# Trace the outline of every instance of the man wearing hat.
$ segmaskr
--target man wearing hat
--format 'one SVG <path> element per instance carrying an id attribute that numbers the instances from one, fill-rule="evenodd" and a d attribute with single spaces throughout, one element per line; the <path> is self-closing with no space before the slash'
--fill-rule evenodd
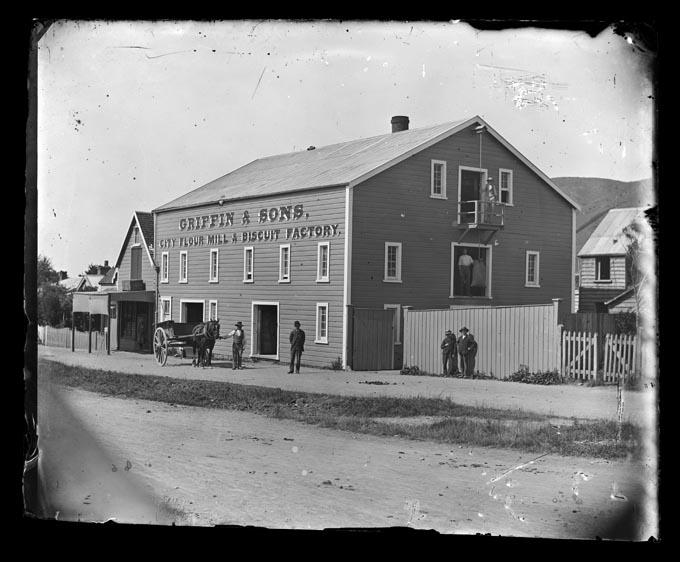
<path id="1" fill-rule="evenodd" d="M 295 373 L 299 374 L 301 354 L 304 350 L 305 336 L 305 332 L 300 329 L 300 321 L 294 321 L 294 328 L 291 332 L 289 338 L 291 346 L 291 353 L 290 364 L 288 373 L 292 374 L 295 367 Z"/>
<path id="2" fill-rule="evenodd" d="M 242 364 L 242 356 L 245 343 L 245 333 L 242 328 L 243 324 L 239 321 L 235 323 L 236 329 L 231 331 L 226 337 L 233 337 L 232 349 L 233 363 L 232 370 L 243 369 Z"/>
<path id="3" fill-rule="evenodd" d="M 475 361 L 477 350 L 477 343 L 474 338 L 474 335 L 470 333 L 466 326 L 458 330 L 462 335 L 458 338 L 457 343 L 458 353 L 460 356 L 460 366 L 464 377 L 472 377 L 474 373 Z"/>
<path id="4" fill-rule="evenodd" d="M 444 339 L 441 344 L 443 368 L 443 376 L 449 376 L 457 371 L 456 339 L 451 330 L 446 330 Z"/>

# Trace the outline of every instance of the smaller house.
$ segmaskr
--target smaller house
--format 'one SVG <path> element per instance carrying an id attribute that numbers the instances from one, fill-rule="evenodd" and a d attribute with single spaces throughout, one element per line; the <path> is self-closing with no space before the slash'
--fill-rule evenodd
<path id="1" fill-rule="evenodd" d="M 62 279 L 58 281 L 58 285 L 62 287 L 69 293 L 89 291 L 94 290 L 87 276 L 83 275 L 78 275 L 80 276 Z"/>
<path id="2" fill-rule="evenodd" d="M 610 311 L 623 312 L 619 308 L 626 306 L 622 303 L 634 297 L 633 293 L 629 258 L 627 257 L 628 241 L 623 232 L 625 228 L 644 217 L 644 208 L 625 208 L 621 209 L 611 209 L 605 216 L 577 254 L 579 261 L 579 281 L 578 312 L 606 312 Z"/>

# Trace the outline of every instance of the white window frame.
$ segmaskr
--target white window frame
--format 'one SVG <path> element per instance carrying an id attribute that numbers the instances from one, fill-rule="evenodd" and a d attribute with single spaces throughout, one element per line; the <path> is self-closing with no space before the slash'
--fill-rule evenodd
<path id="1" fill-rule="evenodd" d="M 133 227 L 133 231 L 132 238 L 133 238 L 132 242 L 133 246 L 137 246 L 142 244 L 141 243 L 139 239 L 139 233 L 140 231 L 138 226 L 134 226 L 136 227 Z"/>
<path id="2" fill-rule="evenodd" d="M 329 315 L 329 308 L 327 302 L 320 303 L 316 303 L 316 317 L 315 322 L 316 328 L 315 339 L 315 343 L 322 344 L 328 344 Z M 319 313 L 321 308 L 324 308 L 326 313 L 325 324 L 325 336 L 320 336 L 320 315 Z"/>
<path id="3" fill-rule="evenodd" d="M 317 283 L 325 282 L 323 283 L 330 282 L 330 242 L 318 242 L 317 259 Z M 326 254 L 326 273 L 325 277 L 322 273 L 322 247 L 325 247 L 327 249 Z"/>
<path id="4" fill-rule="evenodd" d="M 179 278 L 178 283 L 188 283 L 188 251 L 180 251 L 179 256 L 180 256 L 179 263 Z M 183 256 L 185 261 L 184 273 L 184 277 L 182 277 L 182 262 Z"/>
<path id="5" fill-rule="evenodd" d="M 402 281 L 402 242 L 385 242 L 384 261 L 384 282 L 401 283 Z M 392 247 L 397 247 L 396 273 L 396 277 L 388 277 L 388 262 L 389 248 Z"/>
<path id="6" fill-rule="evenodd" d="M 599 283 L 611 283 L 612 281 L 611 275 L 612 261 L 611 256 L 602 255 L 604 256 L 594 256 L 595 264 L 594 262 L 595 270 L 595 281 Z M 599 259 L 607 259 L 609 263 L 609 278 L 601 278 L 601 271 L 599 265 Z"/>
<path id="7" fill-rule="evenodd" d="M 509 206 L 514 206 L 513 196 L 513 192 L 514 174 L 512 169 L 499 168 L 498 179 L 498 202 L 502 203 Z M 509 173 L 509 184 L 507 189 L 503 190 L 502 187 L 502 173 Z M 508 202 L 503 203 L 502 199 L 502 195 L 503 191 L 508 191 Z"/>
<path id="8" fill-rule="evenodd" d="M 462 180 L 462 171 L 471 171 L 481 173 L 480 186 L 480 191 L 485 186 L 487 181 L 488 175 L 488 169 L 466 166 L 458 165 L 458 178 L 457 201 L 456 215 L 458 216 L 458 223 L 461 224 L 460 219 L 461 214 L 460 213 L 461 208 L 460 204 L 461 202 Z M 475 216 L 475 222 L 478 218 L 478 216 Z"/>
<path id="9" fill-rule="evenodd" d="M 395 339 L 394 344 L 401 344 L 400 332 L 401 328 L 401 304 L 384 304 L 384 309 L 395 309 Z"/>
<path id="10" fill-rule="evenodd" d="M 213 320 L 217 320 L 218 318 L 218 301 L 213 299 L 209 300 L 208 311 L 208 316 L 207 321 Z M 215 310 L 215 316 L 213 319 L 212 314 L 212 308 L 214 304 Z"/>
<path id="11" fill-rule="evenodd" d="M 430 197 L 437 199 L 447 199 L 446 181 L 447 169 L 447 162 L 440 160 L 431 160 L 431 188 Z M 435 169 L 437 165 L 442 165 L 441 174 L 441 193 L 439 194 L 435 193 Z"/>
<path id="12" fill-rule="evenodd" d="M 219 249 L 215 248 L 210 248 L 209 271 L 209 283 L 219 283 Z M 216 275 L 213 277 L 213 256 L 215 256 L 215 271 Z"/>
<path id="13" fill-rule="evenodd" d="M 540 251 L 531 250 L 527 250 L 525 260 L 525 287 L 530 287 L 535 288 L 540 287 Z M 530 256 L 535 256 L 535 278 L 532 282 L 529 277 L 529 272 Z"/>
<path id="14" fill-rule="evenodd" d="M 206 320 L 206 305 L 204 299 L 180 299 L 180 323 L 186 322 L 186 319 L 184 317 L 184 312 L 183 305 L 189 303 L 199 303 L 203 305 L 203 309 L 202 320 L 204 323 Z"/>
<path id="15" fill-rule="evenodd" d="M 254 283 L 254 248 L 251 246 L 244 248 L 243 261 L 243 283 Z M 248 265 L 247 256 L 249 252 L 251 257 L 250 262 L 250 271 L 248 271 L 247 266 Z M 248 274 L 250 274 L 250 278 L 248 278 Z"/>
<path id="16" fill-rule="evenodd" d="M 283 244 L 279 246 L 279 274 L 278 283 L 291 283 L 291 248 L 290 244 Z M 287 271 L 283 271 L 284 267 L 284 263 L 283 256 L 287 250 Z"/>
<path id="17" fill-rule="evenodd" d="M 169 252 L 165 251 L 167 252 L 162 252 L 161 259 L 161 276 L 160 283 L 169 283 Z"/>
<path id="18" fill-rule="evenodd" d="M 450 294 L 449 299 L 486 299 L 491 300 L 493 295 L 492 290 L 492 255 L 493 249 L 492 245 L 487 244 L 461 243 L 451 242 L 451 249 Z M 455 259 L 455 247 L 478 248 L 484 248 L 487 250 L 485 267 L 486 265 L 487 285 L 487 296 L 472 296 L 454 295 L 454 275 L 458 265 Z"/>
<path id="19" fill-rule="evenodd" d="M 172 296 L 161 296 L 160 298 L 161 306 L 159 312 L 159 322 L 167 321 L 172 319 Z M 168 316 L 167 319 L 164 315 L 164 303 L 168 302 Z"/>

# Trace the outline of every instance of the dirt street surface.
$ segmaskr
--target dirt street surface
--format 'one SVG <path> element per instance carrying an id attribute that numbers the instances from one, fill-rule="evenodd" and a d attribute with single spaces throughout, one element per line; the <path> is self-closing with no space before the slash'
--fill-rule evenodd
<path id="1" fill-rule="evenodd" d="M 490 533 L 494 535 L 572 538 L 649 538 L 654 520 L 645 521 L 646 508 L 642 482 L 648 477 L 642 464 L 594 459 L 528 455 L 510 451 L 478 448 L 473 449 L 393 438 L 382 438 L 326 429 L 250 414 L 107 397 L 76 389 L 62 388 L 40 381 L 41 412 L 48 417 L 39 424 L 44 494 L 51 497 L 48 517 L 58 516 L 60 520 L 107 521 L 201 525 L 229 524 L 284 528 L 372 527 L 407 526 L 449 533 Z"/>
<path id="2" fill-rule="evenodd" d="M 284 528 L 373 527 L 408 526 L 450 533 L 488 533 L 507 536 L 646 539 L 656 531 L 655 513 L 647 495 L 647 483 L 655 481 L 652 461 L 640 462 L 523 454 L 515 451 L 457 446 L 355 434 L 252 414 L 113 398 L 53 385 L 39 375 L 40 473 L 47 517 L 70 520 L 202 525 L 229 524 Z M 460 403 L 525 409 L 565 417 L 612 417 L 613 388 L 545 387 L 500 382 L 401 376 L 394 372 L 351 372 L 307 370 L 300 376 L 286 375 L 284 367 L 265 364 L 233 372 L 226 363 L 200 370 L 175 357 L 164 368 L 156 365 L 152 357 L 119 352 L 110 356 L 41 347 L 39 355 L 69 364 L 134 373 L 223 381 L 338 394 L 410 396 L 448 396 Z M 652 392 L 625 393 L 629 419 L 648 419 Z"/>
<path id="3" fill-rule="evenodd" d="M 230 361 L 215 361 L 213 368 L 193 368 L 190 359 L 170 357 L 164 367 L 157 365 L 152 355 L 121 352 L 114 352 L 110 356 L 100 353 L 89 354 L 85 351 L 39 346 L 39 356 L 56 360 L 62 363 L 100 369 L 108 369 L 122 372 L 192 379 L 211 380 L 328 394 L 374 396 L 421 396 L 449 398 L 458 404 L 524 410 L 562 418 L 603 419 L 617 419 L 616 389 L 612 387 L 589 387 L 574 385 L 539 386 L 493 380 L 478 380 L 400 375 L 398 371 L 363 371 L 351 372 L 306 368 L 298 375 L 288 375 L 286 364 L 276 365 L 267 362 L 247 363 L 245 369 L 233 372 Z M 648 427 L 656 427 L 656 394 L 651 385 L 644 391 L 624 392 L 624 419 Z"/>

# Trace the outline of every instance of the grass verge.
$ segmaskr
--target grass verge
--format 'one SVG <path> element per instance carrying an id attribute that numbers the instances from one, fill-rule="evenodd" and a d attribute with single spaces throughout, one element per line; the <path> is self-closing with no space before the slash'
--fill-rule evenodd
<path id="1" fill-rule="evenodd" d="M 622 441 L 617 441 L 618 428 L 615 422 L 600 420 L 581 422 L 574 420 L 569 425 L 554 425 L 549 417 L 518 410 L 507 410 L 459 405 L 448 399 L 417 397 L 412 398 L 340 396 L 310 393 L 214 381 L 186 380 L 160 376 L 131 374 L 72 366 L 41 358 L 39 362 L 39 373 L 54 383 L 115 397 L 148 400 L 174 404 L 251 412 L 279 419 L 289 419 L 319 426 L 375 435 L 395 436 L 453 444 L 517 449 L 527 452 L 547 452 L 571 456 L 591 456 L 605 458 L 637 457 L 640 429 L 631 423 L 623 424 Z M 380 420 L 380 418 L 408 418 L 416 416 L 433 416 L 441 419 L 432 423 L 418 425 Z"/>

